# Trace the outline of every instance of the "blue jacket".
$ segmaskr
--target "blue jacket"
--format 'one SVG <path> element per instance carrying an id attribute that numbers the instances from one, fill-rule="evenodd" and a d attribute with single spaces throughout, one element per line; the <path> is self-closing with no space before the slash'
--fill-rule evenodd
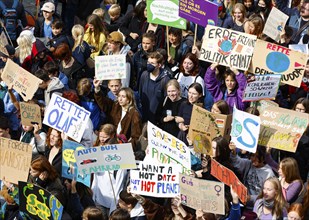
<path id="1" fill-rule="evenodd" d="M 167 83 L 170 79 L 169 75 L 167 71 L 163 69 L 160 69 L 160 71 L 159 75 L 156 79 L 155 81 L 154 81 L 150 79 L 150 74 L 147 70 L 143 72 L 140 80 L 139 91 L 142 108 L 142 116 L 143 122 L 149 121 L 157 125 L 156 120 L 156 116 L 159 105 L 164 103 L 163 102 L 165 97 L 165 87 Z"/>

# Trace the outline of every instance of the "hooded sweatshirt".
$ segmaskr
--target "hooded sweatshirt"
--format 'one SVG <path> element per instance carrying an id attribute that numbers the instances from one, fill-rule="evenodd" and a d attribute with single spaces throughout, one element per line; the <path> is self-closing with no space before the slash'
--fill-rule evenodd
<path id="1" fill-rule="evenodd" d="M 61 96 L 62 96 L 62 92 L 64 91 L 64 86 L 61 81 L 57 78 L 52 76 L 51 81 L 48 85 L 47 89 L 44 91 L 44 95 L 46 107 L 49 104 L 52 94 L 55 93 Z"/>

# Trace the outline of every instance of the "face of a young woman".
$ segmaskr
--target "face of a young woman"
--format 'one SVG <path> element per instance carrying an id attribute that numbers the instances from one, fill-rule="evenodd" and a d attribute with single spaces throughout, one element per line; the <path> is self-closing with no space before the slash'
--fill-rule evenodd
<path id="1" fill-rule="evenodd" d="M 306 110 L 303 104 L 300 103 L 295 106 L 295 111 L 303 113 L 305 113 Z"/>
<path id="2" fill-rule="evenodd" d="M 176 101 L 180 95 L 180 91 L 173 85 L 171 85 L 167 87 L 167 95 L 172 102 Z"/>
<path id="3" fill-rule="evenodd" d="M 188 58 L 186 58 L 183 62 L 183 66 L 185 73 L 189 73 L 193 68 L 194 67 L 194 63 Z"/>
<path id="4" fill-rule="evenodd" d="M 169 40 L 171 44 L 178 44 L 179 42 L 178 37 L 172 34 L 169 34 Z"/>
<path id="5" fill-rule="evenodd" d="M 288 220 L 301 220 L 302 219 L 297 212 L 293 211 L 292 211 L 288 213 Z"/>
<path id="6" fill-rule="evenodd" d="M 40 173 L 40 171 L 36 170 L 31 167 L 30 168 L 30 175 L 35 178 L 39 177 Z"/>
<path id="7" fill-rule="evenodd" d="M 244 7 L 250 8 L 252 5 L 252 0 L 244 0 L 244 3 L 242 3 L 246 6 Z"/>
<path id="8" fill-rule="evenodd" d="M 126 95 L 126 92 L 124 91 L 120 91 L 118 95 L 118 101 L 121 107 L 127 107 L 130 101 L 128 99 Z"/>
<path id="9" fill-rule="evenodd" d="M 221 114 L 221 112 L 217 105 L 218 104 L 213 104 L 211 111 L 212 113 Z"/>
<path id="10" fill-rule="evenodd" d="M 53 146 L 57 146 L 57 144 L 60 138 L 61 138 L 59 133 L 55 130 L 54 131 L 54 128 L 50 134 L 50 145 Z"/>
<path id="11" fill-rule="evenodd" d="M 106 143 L 111 137 L 104 132 L 102 131 L 103 132 L 99 132 L 99 137 L 100 145 L 102 145 L 106 144 Z"/>
<path id="12" fill-rule="evenodd" d="M 194 88 L 190 88 L 188 92 L 188 101 L 192 104 L 196 103 L 201 96 L 202 95 L 198 93 Z"/>
<path id="13" fill-rule="evenodd" d="M 236 82 L 234 78 L 230 76 L 227 76 L 225 80 L 225 83 L 227 88 L 229 92 L 233 91 L 236 86 Z"/>
<path id="14" fill-rule="evenodd" d="M 253 34 L 255 30 L 255 26 L 254 25 L 251 21 L 248 21 L 244 23 L 244 29 L 245 33 L 249 34 Z"/>
<path id="15" fill-rule="evenodd" d="M 32 130 L 33 128 L 33 126 L 26 125 L 22 125 L 24 131 L 27 132 Z"/>
<path id="16" fill-rule="evenodd" d="M 234 15 L 235 19 L 238 21 L 243 21 L 244 16 L 243 15 L 243 14 L 239 8 L 236 8 L 233 15 Z"/>
<path id="17" fill-rule="evenodd" d="M 263 192 L 263 197 L 264 197 L 266 201 L 270 201 L 274 199 L 276 195 L 276 191 L 274 186 L 273 183 L 269 182 L 271 181 L 267 181 L 264 183 Z"/>

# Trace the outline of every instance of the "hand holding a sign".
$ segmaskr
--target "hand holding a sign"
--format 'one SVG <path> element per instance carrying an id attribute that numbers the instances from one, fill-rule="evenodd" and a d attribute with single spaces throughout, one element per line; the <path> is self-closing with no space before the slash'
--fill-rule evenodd
<path id="1" fill-rule="evenodd" d="M 215 70 L 218 66 L 220 64 L 216 63 L 212 63 L 210 67 L 212 69 L 210 70 Z"/>
<path id="2" fill-rule="evenodd" d="M 181 199 L 180 196 L 176 196 L 173 200 L 172 198 L 172 202 L 171 207 L 173 212 L 176 216 L 180 214 L 181 214 L 181 215 L 184 219 L 187 215 L 187 213 L 184 209 L 181 203 Z"/>
<path id="3" fill-rule="evenodd" d="M 232 185 L 230 185 L 230 193 L 231 191 L 232 200 L 233 204 L 238 204 L 239 202 L 239 198 L 237 194 L 233 189 Z"/>
<path id="4" fill-rule="evenodd" d="M 100 90 L 101 80 L 94 79 L 93 82 L 94 87 L 96 91 L 99 90 Z"/>
<path id="5" fill-rule="evenodd" d="M 127 192 L 133 196 L 133 197 L 137 199 L 140 204 L 143 205 L 145 202 L 145 198 L 142 196 L 138 194 L 131 193 L 131 188 L 130 184 L 127 188 Z"/>

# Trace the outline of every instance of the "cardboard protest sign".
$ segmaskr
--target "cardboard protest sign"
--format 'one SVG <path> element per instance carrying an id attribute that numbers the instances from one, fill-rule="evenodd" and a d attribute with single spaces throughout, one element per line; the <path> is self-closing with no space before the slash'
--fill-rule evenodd
<path id="1" fill-rule="evenodd" d="M 86 174 L 79 174 L 78 172 L 78 168 L 76 162 L 75 156 L 74 155 L 74 151 L 77 150 L 86 149 L 84 146 L 76 142 L 66 140 L 63 142 L 62 151 L 62 177 L 69 179 L 74 179 L 78 182 L 82 183 L 87 186 L 90 187 L 90 180 L 91 176 Z"/>
<path id="2" fill-rule="evenodd" d="M 237 177 L 234 172 L 225 167 L 212 158 L 211 160 L 211 175 L 227 185 L 230 186 L 232 185 L 233 189 L 234 190 L 235 190 L 240 200 L 245 204 L 247 201 L 247 189 Z"/>
<path id="3" fill-rule="evenodd" d="M 3 72 L 1 76 L 2 79 L 8 86 L 13 85 L 14 90 L 19 93 L 19 94 L 23 99 L 25 101 L 32 99 L 34 93 L 37 91 L 39 84 L 43 81 L 38 78 L 21 67 L 10 59 L 8 59 L 4 68 Z"/>
<path id="4" fill-rule="evenodd" d="M 308 48 L 308 44 L 289 44 L 289 49 L 293 49 L 292 50 L 307 54 L 309 54 Z"/>
<path id="5" fill-rule="evenodd" d="M 289 16 L 285 14 L 281 11 L 275 7 L 272 7 L 272 9 L 266 21 L 263 32 L 265 34 L 277 42 L 281 41 L 280 40 L 280 36 L 282 33 L 283 30 L 284 32 L 285 25 L 289 17 Z"/>
<path id="6" fill-rule="evenodd" d="M 301 53 L 297 51 L 294 51 L 285 47 L 264 41 L 260 40 L 257 40 L 249 72 L 256 74 L 282 74 L 281 82 L 292 86 L 299 87 L 304 74 L 307 60 L 307 54 Z"/>
<path id="7" fill-rule="evenodd" d="M 52 97 L 47 108 L 45 112 L 44 117 L 43 123 L 53 128 L 63 132 L 70 137 L 79 143 L 81 139 L 90 116 L 90 112 L 86 110 L 81 106 L 62 97 L 54 93 L 53 93 Z"/>
<path id="8" fill-rule="evenodd" d="M 179 10 L 179 0 L 166 0 L 162 1 L 154 0 L 147 0 L 147 21 L 150 23 L 158 24 L 182 29 L 186 29 L 186 20 L 178 16 Z"/>
<path id="9" fill-rule="evenodd" d="M 302 135 L 306 129 L 308 125 L 309 121 L 309 117 L 307 113 L 302 113 L 295 111 L 282 108 L 269 106 L 264 109 L 260 114 L 261 122 L 261 127 L 259 140 L 259 144 L 268 147 L 274 148 L 291 152 L 295 152 L 297 148 L 298 143 Z"/>
<path id="10" fill-rule="evenodd" d="M 0 35 L 0 43 L 3 47 L 9 44 L 8 41 L 8 40 L 3 30 Z"/>
<path id="11" fill-rule="evenodd" d="M 97 147 L 93 147 L 74 151 L 74 153 L 79 173 L 83 175 L 87 174 L 107 171 L 123 169 L 132 169 L 136 168 L 136 164 L 131 143 L 126 143 L 124 144 L 106 145 Z"/>
<path id="12" fill-rule="evenodd" d="M 131 192 L 137 194 L 155 197 L 168 198 L 172 198 L 179 195 L 179 174 L 181 170 L 180 165 L 152 164 L 143 162 L 139 164 L 139 170 L 130 170 L 130 178 Z"/>
<path id="13" fill-rule="evenodd" d="M 201 107 L 194 105 L 193 108 L 190 123 L 189 131 L 188 136 L 193 141 L 194 151 L 198 153 L 204 153 L 210 155 L 212 154 L 211 142 L 213 138 L 221 135 L 227 139 L 229 139 L 230 132 L 232 119 L 232 115 L 225 115 L 212 113 Z"/>
<path id="14" fill-rule="evenodd" d="M 201 50 L 201 54 L 199 59 L 202 60 L 213 63 L 217 63 L 221 65 L 241 70 L 247 70 L 249 67 L 253 53 L 257 37 L 256 36 L 247 34 L 229 29 L 222 28 L 210 25 L 207 25 L 203 39 L 203 42 Z"/>
<path id="15" fill-rule="evenodd" d="M 254 153 L 256 152 L 256 150 L 258 142 L 260 126 L 261 122 L 259 117 L 249 113 L 239 110 L 234 106 L 233 115 L 233 120 L 231 134 L 231 140 L 235 145 L 236 143 L 237 148 L 245 150 Z"/>
<path id="16" fill-rule="evenodd" d="M 32 146 L 28 144 L 13 140 L 1 137 L 0 140 L 0 173 L 3 178 L 4 176 L 6 180 L 12 183 L 16 184 L 20 181 L 27 181 L 32 157 Z"/>
<path id="17" fill-rule="evenodd" d="M 224 184 L 220 182 L 204 180 L 205 179 L 199 179 L 184 175 L 180 175 L 179 183 L 181 195 L 181 200 L 182 204 L 197 210 L 197 209 L 201 209 L 205 212 L 224 215 L 225 214 L 224 197 Z"/>
<path id="18" fill-rule="evenodd" d="M 182 173 L 186 172 L 191 170 L 191 157 L 189 148 L 181 141 L 172 135 L 168 133 L 157 127 L 150 122 L 149 121 L 147 126 L 148 136 L 148 150 L 147 154 L 153 159 L 161 163 L 174 164 L 182 164 Z"/>
<path id="19" fill-rule="evenodd" d="M 95 59 L 95 73 L 96 79 L 101 80 L 121 79 L 126 78 L 126 55 L 122 54 L 118 55 L 114 55 L 96 56 Z"/>
<path id="20" fill-rule="evenodd" d="M 22 102 L 20 102 L 20 109 L 21 121 L 23 125 L 34 126 L 32 125 L 37 124 L 41 127 L 42 126 L 41 117 L 41 110 L 39 105 L 30 103 Z"/>
<path id="21" fill-rule="evenodd" d="M 259 112 L 263 112 L 265 108 L 267 108 L 269 106 L 279 107 L 279 106 L 276 102 L 268 100 L 262 100 L 255 102 L 251 102 L 250 106 L 252 107 L 256 107 Z"/>
<path id="22" fill-rule="evenodd" d="M 29 215 L 30 219 L 45 220 L 61 220 L 63 211 L 63 206 L 56 197 L 46 190 L 37 185 L 30 183 L 20 181 L 18 182 L 19 196 L 19 210 Z"/>
<path id="23" fill-rule="evenodd" d="M 251 82 L 247 82 L 242 101 L 244 102 L 251 101 L 256 101 L 266 99 L 275 99 L 279 86 L 281 78 L 281 74 L 267 74 L 263 75 L 255 75 L 255 80 Z"/>
<path id="24" fill-rule="evenodd" d="M 218 14 L 218 5 L 212 2 L 211 2 L 204 0 L 189 0 L 191 1 L 184 0 L 180 0 L 179 3 L 179 16 L 196 24 L 206 27 L 207 24 L 215 25 L 217 24 Z"/>

